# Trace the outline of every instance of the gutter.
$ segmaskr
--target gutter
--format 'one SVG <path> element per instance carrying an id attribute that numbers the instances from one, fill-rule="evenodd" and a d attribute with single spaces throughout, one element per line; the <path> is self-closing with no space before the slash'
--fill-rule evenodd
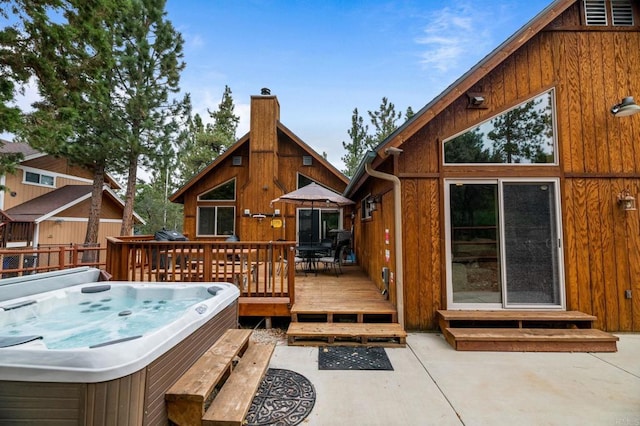
<path id="1" fill-rule="evenodd" d="M 404 316 L 404 298 L 403 275 L 403 242 L 402 235 L 403 231 L 402 224 L 401 180 L 396 176 L 372 169 L 371 164 L 377 154 L 370 150 L 365 156 L 364 165 L 365 172 L 370 176 L 392 182 L 394 186 L 394 231 L 395 249 L 396 271 L 396 276 L 395 280 L 396 284 L 397 308 L 398 312 L 398 321 L 404 330 L 405 325 Z M 384 153 L 396 156 L 400 154 L 403 150 L 396 148 L 387 148 Z"/>

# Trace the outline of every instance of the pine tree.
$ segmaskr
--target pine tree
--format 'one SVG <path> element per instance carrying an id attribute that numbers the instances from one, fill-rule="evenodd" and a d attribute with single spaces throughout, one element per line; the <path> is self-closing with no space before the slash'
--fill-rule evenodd
<path id="1" fill-rule="evenodd" d="M 370 138 L 368 135 L 368 126 L 364 124 L 364 120 L 362 116 L 360 116 L 357 108 L 355 108 L 352 117 L 352 126 L 347 132 L 351 139 L 351 143 L 342 142 L 343 147 L 346 151 L 346 154 L 341 158 L 345 165 L 343 172 L 346 176 L 353 177 L 359 164 L 363 157 L 368 147 L 368 142 Z"/>
<path id="2" fill-rule="evenodd" d="M 215 137 L 222 147 L 222 152 L 226 151 L 229 147 L 235 143 L 236 139 L 236 132 L 239 122 L 239 117 L 234 114 L 234 110 L 235 106 L 231 94 L 231 89 L 225 85 L 223 96 L 217 110 L 213 112 L 209 111 L 210 116 L 214 121 L 212 130 Z"/>
<path id="3" fill-rule="evenodd" d="M 158 156 L 162 158 L 170 154 L 181 124 L 179 120 L 186 115 L 190 107 L 189 97 L 179 100 L 170 98 L 179 91 L 180 72 L 185 68 L 182 51 L 183 40 L 181 35 L 166 17 L 166 0 L 131 0 L 131 14 L 122 15 L 116 26 L 114 52 L 116 62 L 115 85 L 115 93 L 119 95 L 116 112 L 127 125 L 126 138 L 122 141 L 127 151 L 127 183 L 121 235 L 129 235 L 133 228 L 133 214 L 137 181 L 137 172 L 140 165 L 151 165 Z"/>
<path id="4" fill-rule="evenodd" d="M 372 149 L 387 138 L 392 133 L 397 129 L 396 121 L 400 119 L 402 115 L 401 111 L 396 113 L 394 104 L 388 101 L 387 97 L 383 97 L 378 111 L 367 111 L 375 131 L 374 135 L 369 139 L 369 148 Z"/>
<path id="5" fill-rule="evenodd" d="M 122 129 L 119 121 L 113 118 L 112 111 L 114 103 L 112 86 L 115 64 L 112 53 L 113 35 L 112 30 L 118 17 L 129 12 L 127 0 L 60 0 L 42 1 L 16 0 L 12 3 L 18 31 L 14 51 L 20 58 L 19 63 L 13 66 L 23 67 L 36 78 L 41 100 L 33 105 L 35 110 L 26 116 L 24 128 L 18 134 L 35 148 L 49 154 L 65 157 L 72 163 L 85 167 L 93 173 L 93 188 L 85 241 L 88 245 L 97 242 L 98 230 L 105 174 L 108 166 L 114 170 L 121 164 L 124 152 L 118 142 Z M 85 252 L 90 257 L 95 256 L 95 252 Z"/>

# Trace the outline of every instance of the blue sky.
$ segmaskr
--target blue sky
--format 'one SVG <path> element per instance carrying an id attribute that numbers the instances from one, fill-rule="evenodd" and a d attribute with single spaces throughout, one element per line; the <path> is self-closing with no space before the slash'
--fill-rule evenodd
<path id="1" fill-rule="evenodd" d="M 181 87 L 192 96 L 194 111 L 208 119 L 207 108 L 216 110 L 226 84 L 230 87 L 240 122 L 237 137 L 248 131 L 250 96 L 260 94 L 261 87 L 267 87 L 279 98 L 281 122 L 319 153 L 326 152 L 330 161 L 342 170 L 343 141 L 349 141 L 348 131 L 354 107 L 368 120 L 367 111 L 378 110 L 383 96 L 394 103 L 397 111 L 405 111 L 409 105 L 416 112 L 552 2 L 549 0 L 412 1 L 348 1 L 326 0 L 319 1 L 233 0 L 167 0 L 168 17 L 185 38 L 184 55 L 187 66 L 182 76 Z"/>

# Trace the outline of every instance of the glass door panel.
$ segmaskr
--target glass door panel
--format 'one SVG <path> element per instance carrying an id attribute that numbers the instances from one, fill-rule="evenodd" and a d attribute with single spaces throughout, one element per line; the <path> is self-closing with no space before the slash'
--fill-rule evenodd
<path id="1" fill-rule="evenodd" d="M 559 260 L 559 242 L 557 226 L 555 186 L 553 182 L 505 182 L 502 187 L 503 213 L 505 281 L 505 305 L 562 305 L 561 297 L 558 258 Z"/>
<path id="2" fill-rule="evenodd" d="M 498 185 L 487 183 L 457 183 L 449 185 L 450 207 L 450 248 L 452 303 L 492 304 L 501 303 L 502 299 L 498 225 L 499 221 Z"/>

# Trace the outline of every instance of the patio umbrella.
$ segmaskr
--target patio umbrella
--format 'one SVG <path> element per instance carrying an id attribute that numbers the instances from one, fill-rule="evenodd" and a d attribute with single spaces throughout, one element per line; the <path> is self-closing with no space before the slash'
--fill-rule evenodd
<path id="1" fill-rule="evenodd" d="M 314 206 L 318 206 L 322 205 L 329 206 L 338 206 L 338 207 L 355 204 L 353 201 L 333 191 L 314 182 L 296 190 L 283 195 L 271 201 L 271 205 L 277 202 L 281 202 L 299 205 L 300 206 L 310 206 L 312 217 L 313 217 Z"/>
<path id="2" fill-rule="evenodd" d="M 271 201 L 271 205 L 277 202 L 282 202 L 295 204 L 303 206 L 310 206 L 313 208 L 314 205 L 324 204 L 332 206 L 343 206 L 355 204 L 353 201 L 337 193 L 314 182 L 313 183 L 283 195 Z"/>

